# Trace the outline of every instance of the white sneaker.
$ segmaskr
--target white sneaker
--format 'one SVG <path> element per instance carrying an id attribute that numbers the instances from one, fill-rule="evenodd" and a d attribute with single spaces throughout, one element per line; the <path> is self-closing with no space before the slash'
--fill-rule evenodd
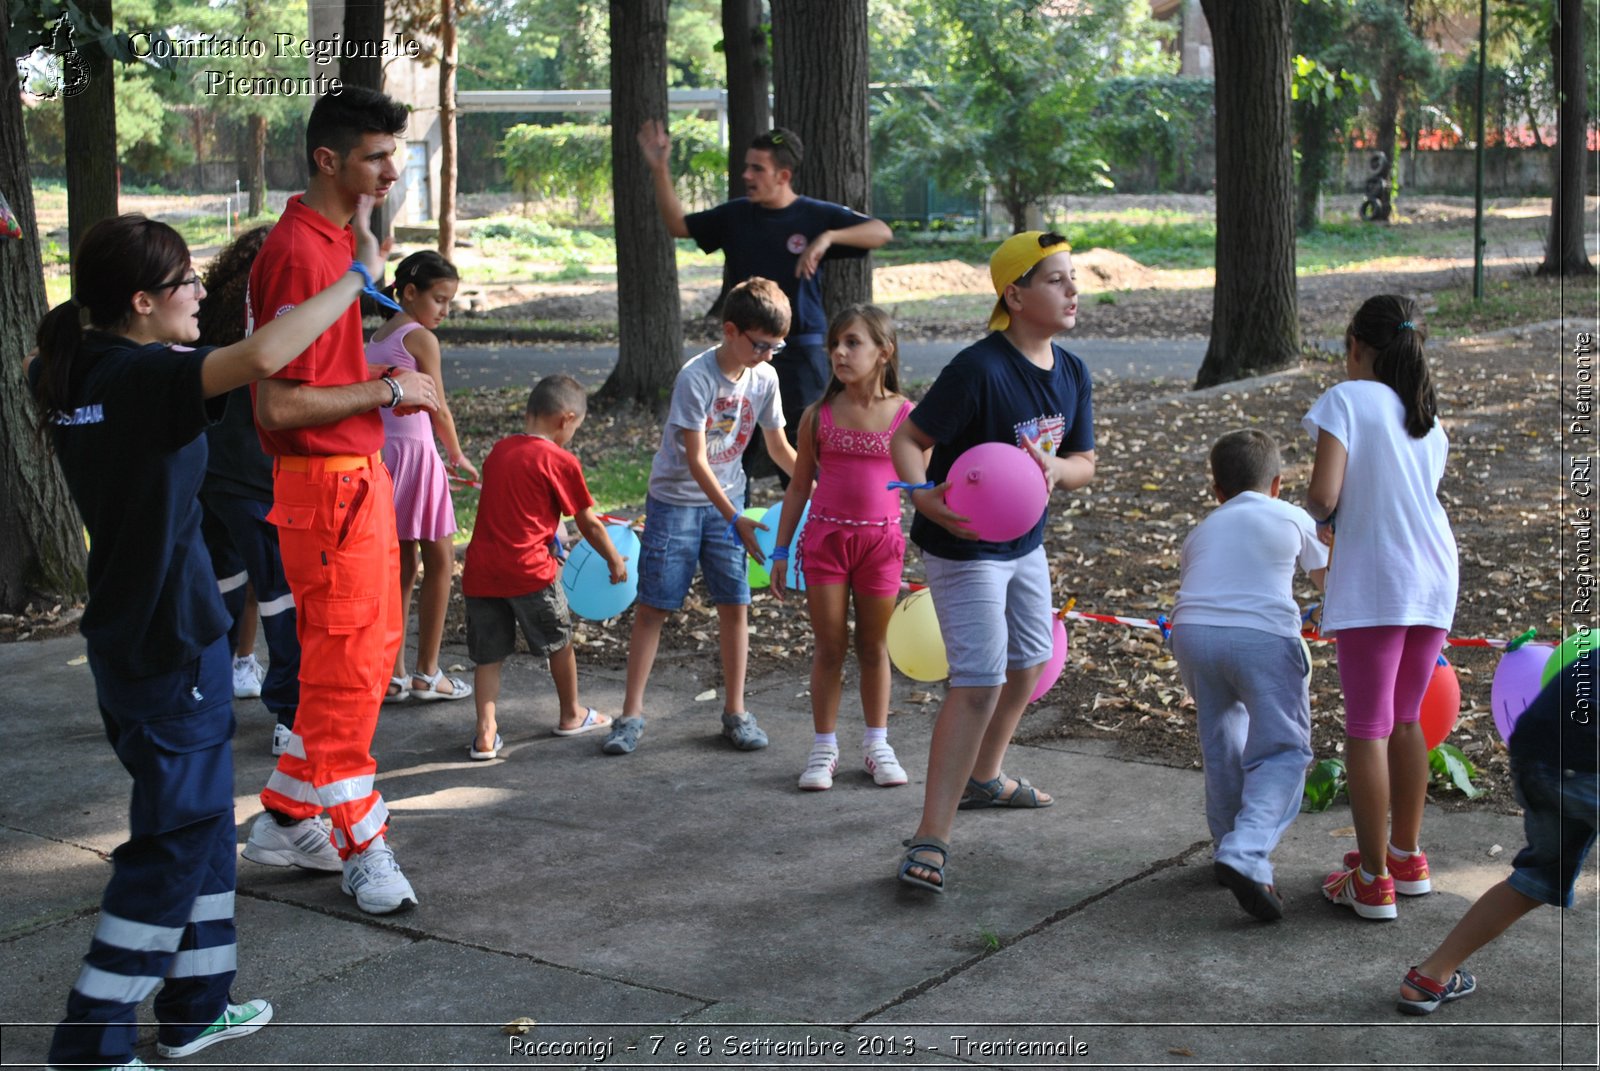
<path id="1" fill-rule="evenodd" d="M 811 791 L 819 791 L 831 788 L 839 754 L 838 749 L 824 744 L 815 744 L 811 752 L 807 766 L 798 781 L 799 789 Z"/>
<path id="2" fill-rule="evenodd" d="M 265 671 L 253 654 L 235 657 L 233 661 L 233 693 L 235 698 L 260 698 Z"/>
<path id="3" fill-rule="evenodd" d="M 283 755 L 288 749 L 293 732 L 291 728 L 280 723 L 274 725 L 271 744 L 271 753 L 274 757 Z"/>
<path id="4" fill-rule="evenodd" d="M 143 1062 L 139 1057 L 135 1056 L 126 1063 L 104 1068 L 103 1071 L 162 1071 L 159 1068 L 155 1068 Z M 52 1065 L 46 1065 L 46 1071 L 67 1071 L 63 1068 L 58 1068 Z M 70 1065 L 74 1068 L 81 1068 L 83 1065 Z"/>
<path id="5" fill-rule="evenodd" d="M 307 818 L 288 826 L 280 826 L 272 814 L 263 812 L 255 821 L 242 854 L 245 859 L 268 866 L 297 866 L 305 869 L 332 872 L 341 871 L 343 865 L 332 843 L 330 829 L 325 820 L 319 816 Z"/>
<path id="6" fill-rule="evenodd" d="M 908 776 L 897 760 L 894 750 L 885 740 L 863 746 L 864 769 L 872 775 L 876 784 L 884 787 L 904 785 L 908 782 Z"/>
<path id="7" fill-rule="evenodd" d="M 355 896 L 358 908 L 369 914 L 387 914 L 401 909 L 408 902 L 414 906 L 418 903 L 417 896 L 395 861 L 394 855 L 387 845 L 384 837 L 379 836 L 364 851 L 351 855 L 343 864 L 342 892 Z"/>
<path id="8" fill-rule="evenodd" d="M 181 1046 L 170 1046 L 157 1042 L 157 1052 L 164 1059 L 187 1057 L 218 1042 L 251 1034 L 268 1024 L 273 1018 L 273 1007 L 265 1000 L 257 999 L 241 1004 L 228 1004 L 221 1016 L 189 1043 Z"/>

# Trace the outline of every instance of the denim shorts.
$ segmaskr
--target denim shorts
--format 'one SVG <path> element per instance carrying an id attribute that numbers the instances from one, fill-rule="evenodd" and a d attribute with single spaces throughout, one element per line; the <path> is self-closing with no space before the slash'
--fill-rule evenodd
<path id="1" fill-rule="evenodd" d="M 1549 905 L 1572 907 L 1574 883 L 1595 840 L 1597 813 L 1600 809 L 1596 772 L 1568 771 L 1544 762 L 1512 759 L 1513 785 L 1518 802 L 1525 808 L 1524 825 L 1527 844 L 1515 858 L 1509 884 L 1521 894 Z"/>
<path id="2" fill-rule="evenodd" d="M 1041 546 L 1023 557 L 1011 560 L 980 559 L 959 561 L 924 553 L 924 565 L 950 668 L 951 687 L 993 687 L 1005 683 L 1007 670 L 1033 667 L 1049 660 L 1053 651 L 1052 599 L 1048 565 Z"/>
<path id="3" fill-rule="evenodd" d="M 744 547 L 726 537 L 727 522 L 713 505 L 689 506 L 673 504 L 649 495 L 641 541 L 638 600 L 645 605 L 668 611 L 680 610 L 691 585 L 698 563 L 714 605 L 748 605 L 751 600 Z M 735 510 L 743 510 L 742 498 L 733 502 Z"/>

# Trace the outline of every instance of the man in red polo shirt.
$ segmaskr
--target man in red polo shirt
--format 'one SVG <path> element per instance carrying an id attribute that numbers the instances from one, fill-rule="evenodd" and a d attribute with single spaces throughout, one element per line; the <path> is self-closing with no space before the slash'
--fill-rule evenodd
<path id="1" fill-rule="evenodd" d="M 274 457 L 274 504 L 268 519 L 278 526 L 285 571 L 295 600 L 301 649 L 300 700 L 293 736 L 260 797 L 266 812 L 253 824 L 243 855 L 255 863 L 343 872 L 342 888 L 368 913 L 385 914 L 418 901 L 385 841 L 388 811 L 373 782 L 377 764 L 369 752 L 382 698 L 402 634 L 397 586 L 398 551 L 390 476 L 380 461 L 384 436 L 379 407 L 434 410 L 438 403 L 432 377 L 409 370 L 373 376 L 366 365 L 359 310 L 354 305 L 316 343 L 255 391 L 256 420 L 264 449 Z M 292 197 L 252 266 L 248 304 L 251 328 L 279 316 L 353 269 L 353 235 L 348 225 L 361 194 L 382 199 L 398 179 L 395 135 L 404 129 L 407 111 L 379 92 L 352 87 L 316 102 L 307 125 L 307 151 L 311 179 L 305 195 Z"/>

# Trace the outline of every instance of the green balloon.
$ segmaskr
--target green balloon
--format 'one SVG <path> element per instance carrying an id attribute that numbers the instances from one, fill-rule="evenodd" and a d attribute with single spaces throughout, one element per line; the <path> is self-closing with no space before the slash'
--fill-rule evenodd
<path id="1" fill-rule="evenodd" d="M 1541 688 L 1548 684 L 1563 668 L 1580 656 L 1594 649 L 1600 636 L 1595 630 L 1584 628 L 1576 631 L 1566 638 L 1552 653 L 1545 665 L 1541 675 Z"/>
<path id="2" fill-rule="evenodd" d="M 758 563 L 747 555 L 747 576 L 749 585 L 752 590 L 768 587 L 770 583 L 770 573 L 766 567 Z M 759 522 L 766 511 L 766 507 L 751 506 L 742 511 L 741 516 L 752 518 Z"/>

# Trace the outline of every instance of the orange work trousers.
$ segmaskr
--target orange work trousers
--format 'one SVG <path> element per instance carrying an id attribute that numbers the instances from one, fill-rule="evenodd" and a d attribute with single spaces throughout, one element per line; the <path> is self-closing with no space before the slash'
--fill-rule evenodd
<path id="1" fill-rule="evenodd" d="M 398 549 L 391 479 L 379 456 L 281 457 L 274 466 L 274 505 L 267 518 L 278 527 L 282 563 L 295 601 L 300 645 L 300 699 L 292 737 L 260 797 L 264 807 L 302 820 L 327 810 L 341 859 L 362 850 L 387 828 L 388 810 L 373 784 L 377 765 L 370 752 L 385 689 L 403 635 L 397 584 Z"/>

